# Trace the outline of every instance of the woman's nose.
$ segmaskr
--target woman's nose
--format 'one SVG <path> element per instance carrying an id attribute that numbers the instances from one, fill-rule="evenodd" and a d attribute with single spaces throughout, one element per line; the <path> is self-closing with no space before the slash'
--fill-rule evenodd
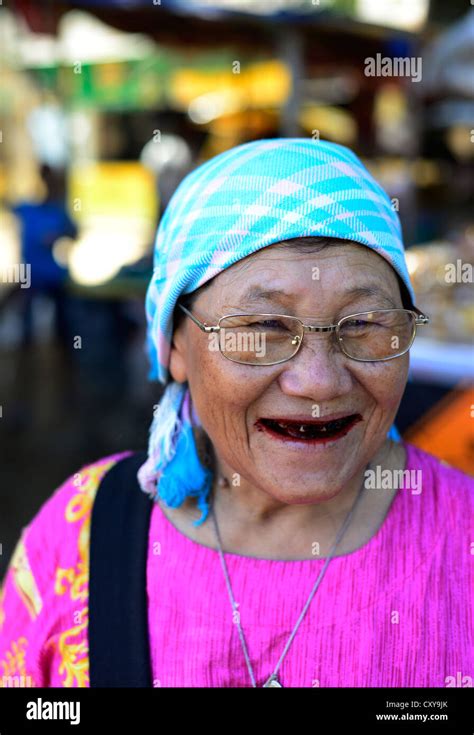
<path id="1" fill-rule="evenodd" d="M 283 365 L 283 369 L 279 377 L 280 388 L 288 395 L 295 395 L 308 397 L 316 401 L 328 401 L 349 393 L 353 387 L 353 378 L 348 364 L 349 360 L 338 347 L 333 334 L 329 333 L 323 334 L 307 333 L 304 337 L 303 343 L 296 355 Z"/>

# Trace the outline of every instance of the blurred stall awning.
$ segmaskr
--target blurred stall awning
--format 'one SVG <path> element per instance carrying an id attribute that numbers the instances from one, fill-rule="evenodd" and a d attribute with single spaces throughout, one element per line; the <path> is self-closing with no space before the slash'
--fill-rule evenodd
<path id="1" fill-rule="evenodd" d="M 85 10 L 118 29 L 133 33 L 145 32 L 155 39 L 176 44 L 209 45 L 217 46 L 232 43 L 254 47 L 261 41 L 271 42 L 274 32 L 296 27 L 303 33 L 311 34 L 316 29 L 337 35 L 351 36 L 371 39 L 415 32 L 424 25 L 430 0 L 412 0 L 411 4 L 403 4 L 406 9 L 401 14 L 399 0 L 385 0 L 383 13 L 378 12 L 373 0 L 355 0 L 349 13 L 346 0 L 333 0 L 330 5 L 314 3 L 308 0 L 51 0 L 38 4 L 37 0 L 12 0 L 12 8 L 24 17 L 32 31 L 40 33 L 57 33 L 58 25 L 63 15 L 73 9 Z M 189 18 L 190 23 L 183 23 L 183 17 Z"/>

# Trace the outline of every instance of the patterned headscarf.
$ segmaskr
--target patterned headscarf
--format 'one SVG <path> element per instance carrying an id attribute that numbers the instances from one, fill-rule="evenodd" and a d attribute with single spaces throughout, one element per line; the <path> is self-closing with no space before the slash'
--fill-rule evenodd
<path id="1" fill-rule="evenodd" d="M 137 475 L 142 489 L 173 507 L 179 506 L 187 496 L 195 496 L 203 513 L 199 523 L 204 521 L 208 510 L 207 498 L 212 482 L 211 472 L 200 463 L 192 429 L 201 424 L 193 408 L 187 383 L 179 384 L 171 380 L 168 371 L 174 310 L 179 297 L 192 292 L 236 262 L 269 245 L 296 237 L 319 236 L 349 240 L 369 247 L 388 261 L 404 283 L 414 305 L 415 297 L 406 266 L 400 223 L 389 198 L 353 152 L 343 146 L 325 141 L 302 138 L 256 140 L 226 151 L 197 168 L 181 182 L 170 201 L 159 226 L 155 246 L 154 269 L 145 300 L 148 327 L 147 346 L 151 367 L 149 378 L 163 383 L 166 387 L 151 425 L 148 458 Z"/>

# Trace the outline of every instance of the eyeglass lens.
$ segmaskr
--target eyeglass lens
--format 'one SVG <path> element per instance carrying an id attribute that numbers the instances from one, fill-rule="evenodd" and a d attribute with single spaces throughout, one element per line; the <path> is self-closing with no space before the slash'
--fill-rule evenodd
<path id="1" fill-rule="evenodd" d="M 228 359 L 245 364 L 271 364 L 290 359 L 298 351 L 304 332 L 302 323 L 294 317 L 252 314 L 226 317 L 220 320 L 221 331 L 212 337 L 218 337 L 220 350 Z M 413 339 L 415 328 L 415 317 L 411 312 L 400 310 L 383 310 L 349 316 L 340 321 L 338 333 L 341 348 L 347 356 L 361 360 L 383 360 L 403 354 L 410 346 Z"/>

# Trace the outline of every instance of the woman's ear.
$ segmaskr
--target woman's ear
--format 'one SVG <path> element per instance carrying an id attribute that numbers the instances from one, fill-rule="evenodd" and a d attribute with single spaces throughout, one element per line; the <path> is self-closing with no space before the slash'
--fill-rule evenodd
<path id="1" fill-rule="evenodd" d="M 171 344 L 169 371 L 172 377 L 176 382 L 183 383 L 187 380 L 186 358 L 185 341 L 183 331 L 184 324 L 181 324 L 179 328 L 174 332 Z"/>

